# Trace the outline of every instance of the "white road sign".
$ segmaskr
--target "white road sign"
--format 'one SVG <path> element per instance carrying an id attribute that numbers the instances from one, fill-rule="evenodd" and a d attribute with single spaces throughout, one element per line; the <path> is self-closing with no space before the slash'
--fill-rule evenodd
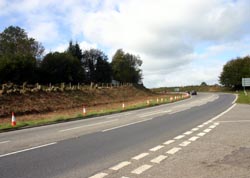
<path id="1" fill-rule="evenodd" d="M 250 85 L 250 78 L 242 78 L 242 86 L 245 87 L 249 87 Z"/>

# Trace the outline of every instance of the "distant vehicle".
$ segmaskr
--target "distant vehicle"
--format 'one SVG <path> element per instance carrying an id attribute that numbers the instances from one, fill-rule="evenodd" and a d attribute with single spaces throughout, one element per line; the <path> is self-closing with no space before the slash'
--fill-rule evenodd
<path id="1" fill-rule="evenodd" d="M 192 95 L 197 95 L 197 92 L 194 90 L 189 93 Z"/>

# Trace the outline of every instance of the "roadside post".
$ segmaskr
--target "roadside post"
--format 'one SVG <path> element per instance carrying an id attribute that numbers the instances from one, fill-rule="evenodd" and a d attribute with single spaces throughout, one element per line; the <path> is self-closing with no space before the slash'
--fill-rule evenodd
<path id="1" fill-rule="evenodd" d="M 86 112 L 86 107 L 87 106 L 83 105 L 83 115 L 86 116 L 87 110 Z"/>
<path id="2" fill-rule="evenodd" d="M 242 85 L 244 89 L 244 92 L 246 96 L 248 95 L 246 91 L 245 87 L 250 87 L 250 78 L 242 78 Z"/>

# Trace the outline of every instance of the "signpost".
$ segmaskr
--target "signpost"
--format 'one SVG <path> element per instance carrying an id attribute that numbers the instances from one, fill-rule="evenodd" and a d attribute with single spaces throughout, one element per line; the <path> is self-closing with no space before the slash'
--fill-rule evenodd
<path id="1" fill-rule="evenodd" d="M 242 85 L 244 89 L 245 95 L 247 95 L 247 93 L 245 89 L 245 87 L 250 87 L 250 78 L 242 78 Z"/>

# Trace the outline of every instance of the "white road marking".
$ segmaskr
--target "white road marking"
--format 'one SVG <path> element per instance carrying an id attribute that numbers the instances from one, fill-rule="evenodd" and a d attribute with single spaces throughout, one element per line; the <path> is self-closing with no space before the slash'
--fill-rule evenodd
<path id="1" fill-rule="evenodd" d="M 113 119 L 115 120 L 106 121 L 93 124 L 86 125 L 75 127 L 74 127 L 67 129 L 59 130 L 59 132 L 64 132 L 78 129 L 88 127 L 99 125 L 101 125 L 107 123 L 118 121 L 118 119 Z"/>
<path id="2" fill-rule="evenodd" d="M 214 121 L 222 116 L 227 113 L 231 110 L 237 105 L 235 104 L 232 105 L 232 106 L 225 111 L 223 112 L 211 119 L 208 121 L 210 122 Z"/>
<path id="3" fill-rule="evenodd" d="M 5 140 L 7 141 L 1 141 L 0 144 L 4 144 L 10 142 L 10 140 Z"/>
<path id="4" fill-rule="evenodd" d="M 57 142 L 52 142 L 54 143 L 50 143 L 38 146 L 34 147 L 21 150 L 13 152 L 8 153 L 6 154 L 0 155 L 0 159 L 2 157 L 5 157 L 11 155 L 18 154 L 19 153 L 28 151 L 40 148 L 45 147 L 52 145 L 57 144 Z"/>
<path id="5" fill-rule="evenodd" d="M 204 127 L 203 123 L 202 125 L 197 126 L 200 128 Z"/>
<path id="6" fill-rule="evenodd" d="M 207 134 L 203 132 L 200 133 L 196 135 L 201 137 Z"/>
<path id="7" fill-rule="evenodd" d="M 149 165 L 144 165 L 132 171 L 131 173 L 139 175 L 145 171 L 151 168 L 153 166 Z"/>
<path id="8" fill-rule="evenodd" d="M 202 132 L 206 132 L 207 133 L 211 131 L 213 129 L 206 129 Z"/>
<path id="9" fill-rule="evenodd" d="M 195 136 L 193 137 L 192 137 L 188 140 L 191 141 L 195 141 L 200 138 Z"/>
<path id="10" fill-rule="evenodd" d="M 130 113 L 126 113 L 124 114 L 120 114 L 112 115 L 105 118 L 107 118 L 111 119 L 112 118 L 125 116 L 130 115 Z"/>
<path id="11" fill-rule="evenodd" d="M 144 114 L 138 116 L 141 117 L 145 117 L 155 115 L 164 113 L 168 113 L 172 111 L 173 110 L 169 110 L 165 111 L 158 111 Z"/>
<path id="12" fill-rule="evenodd" d="M 102 178 L 108 175 L 107 173 L 99 173 L 90 177 L 88 178 Z"/>
<path id="13" fill-rule="evenodd" d="M 208 128 L 212 129 L 216 127 L 216 125 L 212 125 Z"/>
<path id="14" fill-rule="evenodd" d="M 198 128 L 193 128 L 192 131 L 196 131 L 200 129 Z"/>
<path id="15" fill-rule="evenodd" d="M 175 147 L 166 152 L 168 154 L 174 154 L 181 150 L 181 148 Z"/>
<path id="16" fill-rule="evenodd" d="M 179 145 L 183 147 L 184 147 L 190 144 L 192 142 L 186 141 L 185 141 L 180 144 Z"/>
<path id="17" fill-rule="evenodd" d="M 164 145 L 168 145 L 176 141 L 174 140 L 169 140 L 163 143 Z"/>
<path id="18" fill-rule="evenodd" d="M 150 149 L 150 151 L 154 152 L 159 150 L 165 146 L 159 145 L 155 147 Z"/>
<path id="19" fill-rule="evenodd" d="M 131 165 L 131 162 L 125 161 L 126 162 L 122 162 L 117 165 L 110 168 L 112 170 L 116 171 L 124 167 L 129 165 L 130 163 Z"/>
<path id="20" fill-rule="evenodd" d="M 216 123 L 213 124 L 218 126 L 220 124 L 221 123 L 216 122 Z M 249 119 L 249 121 L 250 121 L 250 120 Z"/>
<path id="21" fill-rule="evenodd" d="M 128 126 L 143 122 L 148 121 L 153 119 L 151 118 L 149 119 L 147 119 L 135 122 L 123 125 L 115 127 L 108 129 L 103 130 L 102 132 L 105 132 L 117 129 Z"/>
<path id="22" fill-rule="evenodd" d="M 182 138 L 186 136 L 184 135 L 180 135 L 174 138 L 175 139 L 177 140 Z"/>
<path id="23" fill-rule="evenodd" d="M 128 178 L 130 177 L 126 177 L 122 176 L 121 178 Z"/>
<path id="24" fill-rule="evenodd" d="M 149 153 L 142 153 L 138 155 L 132 158 L 132 159 L 137 160 L 139 160 L 149 155 Z"/>
<path id="25" fill-rule="evenodd" d="M 183 134 L 185 135 L 189 135 L 193 133 L 192 131 L 188 131 Z"/>
<path id="26" fill-rule="evenodd" d="M 235 121 L 218 121 L 221 123 L 239 123 L 250 122 L 250 120 L 239 120 Z"/>
<path id="27" fill-rule="evenodd" d="M 150 162 L 159 164 L 160 162 L 167 158 L 167 156 L 163 155 L 161 155 L 151 160 Z"/>

